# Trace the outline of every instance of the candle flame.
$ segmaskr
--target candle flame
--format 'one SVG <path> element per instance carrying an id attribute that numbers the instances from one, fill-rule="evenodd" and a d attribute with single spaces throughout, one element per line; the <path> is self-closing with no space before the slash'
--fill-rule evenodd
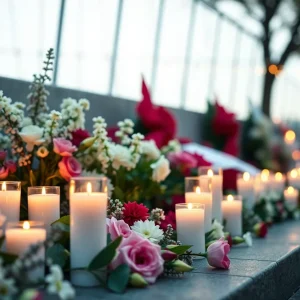
<path id="1" fill-rule="evenodd" d="M 191 210 L 193 208 L 193 204 L 192 203 L 188 203 L 188 209 Z"/>
<path id="2" fill-rule="evenodd" d="M 213 177 L 214 174 L 212 170 L 210 168 L 207 173 L 207 174 L 209 177 Z"/>
<path id="3" fill-rule="evenodd" d="M 279 181 L 282 180 L 283 176 L 281 172 L 277 172 L 275 175 L 275 180 Z"/>
<path id="4" fill-rule="evenodd" d="M 249 181 L 250 179 L 250 174 L 248 172 L 244 172 L 246 173 L 243 173 L 243 180 L 245 181 Z"/>
<path id="5" fill-rule="evenodd" d="M 291 186 L 290 185 L 287 189 L 287 193 L 289 194 L 293 194 L 294 190 L 295 189 Z"/>
<path id="6" fill-rule="evenodd" d="M 87 193 L 90 194 L 92 193 L 92 185 L 89 181 L 87 184 Z"/>
<path id="7" fill-rule="evenodd" d="M 42 195 L 46 195 L 46 191 L 45 187 L 42 187 Z"/>
<path id="8" fill-rule="evenodd" d="M 2 185 L 2 191 L 6 191 L 7 187 L 6 189 L 6 182 L 3 182 Z"/>
<path id="9" fill-rule="evenodd" d="M 196 193 L 199 194 L 201 193 L 201 190 L 199 186 L 197 186 L 195 190 Z"/>
<path id="10" fill-rule="evenodd" d="M 271 172 L 267 169 L 263 169 L 261 173 L 263 175 L 267 177 L 269 177 L 270 173 Z"/>
<path id="11" fill-rule="evenodd" d="M 233 201 L 234 199 L 235 198 L 231 195 L 228 195 L 227 198 L 228 201 Z"/>
<path id="12" fill-rule="evenodd" d="M 261 174 L 261 181 L 265 182 L 268 181 L 268 176 L 265 174 Z"/>
<path id="13" fill-rule="evenodd" d="M 288 144 L 293 144 L 295 142 L 296 136 L 295 132 L 291 130 L 289 130 L 285 133 L 284 138 L 285 142 Z"/>
<path id="14" fill-rule="evenodd" d="M 27 230 L 30 229 L 30 223 L 27 221 L 26 220 L 23 224 L 23 229 Z"/>
<path id="15" fill-rule="evenodd" d="M 292 178 L 296 178 L 298 174 L 297 170 L 296 169 L 292 169 L 294 170 L 291 170 L 290 174 Z"/>

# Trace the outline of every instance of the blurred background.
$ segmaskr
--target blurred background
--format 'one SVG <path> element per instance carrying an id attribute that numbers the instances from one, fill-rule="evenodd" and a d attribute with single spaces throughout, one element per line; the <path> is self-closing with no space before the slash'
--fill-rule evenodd
<path id="1" fill-rule="evenodd" d="M 150 86 L 155 104 L 199 112 L 205 112 L 208 98 L 212 99 L 217 96 L 221 104 L 237 114 L 238 119 L 245 119 L 249 112 L 249 99 L 256 105 L 261 105 L 264 97 L 266 74 L 274 78 L 271 90 L 271 102 L 269 113 L 275 121 L 282 120 L 288 123 L 296 123 L 300 118 L 297 102 L 300 91 L 300 65 L 297 50 L 293 48 L 283 65 L 281 58 L 291 39 L 298 20 L 298 2 L 291 0 L 226 1 L 182 0 L 35 0 L 0 0 L 1 17 L 0 22 L 1 33 L 0 46 L 0 76 L 32 81 L 32 74 L 39 72 L 46 50 L 51 47 L 55 49 L 57 57 L 52 84 L 58 86 L 81 90 L 133 100 L 140 100 L 141 74 Z M 270 57 L 266 58 L 265 40 L 267 40 Z M 267 34 L 265 20 L 269 17 L 268 30 Z M 295 37 L 295 46 L 299 38 Z"/>

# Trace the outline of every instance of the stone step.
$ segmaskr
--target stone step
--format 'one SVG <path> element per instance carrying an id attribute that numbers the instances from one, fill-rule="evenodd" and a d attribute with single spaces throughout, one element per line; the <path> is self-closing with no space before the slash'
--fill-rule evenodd
<path id="1" fill-rule="evenodd" d="M 187 299 L 192 300 L 196 299 L 205 300 L 238 299 L 245 300 L 249 299 L 254 300 L 282 300 L 290 298 L 300 285 L 300 221 L 293 221 L 282 224 L 275 225 L 271 228 L 267 239 L 254 239 L 253 247 L 249 247 L 242 245 L 234 247 L 230 252 L 231 266 L 229 270 L 217 270 L 208 266 L 206 260 L 201 260 L 195 261 L 195 271 L 188 273 L 182 278 L 163 278 L 157 281 L 157 283 L 146 289 L 135 289 L 129 288 L 125 294 L 121 295 L 115 294 L 100 288 L 78 288 L 76 299 L 81 300 L 87 300 L 106 299 L 113 300 L 122 299 L 126 300 L 169 299 Z M 300 292 L 298 292 L 291 299 L 295 300 L 300 298 Z"/>

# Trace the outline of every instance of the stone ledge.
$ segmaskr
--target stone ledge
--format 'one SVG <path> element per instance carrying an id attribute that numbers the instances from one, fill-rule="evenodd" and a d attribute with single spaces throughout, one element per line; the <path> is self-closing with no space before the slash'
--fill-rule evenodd
<path id="1" fill-rule="evenodd" d="M 300 287 L 300 222 L 293 221 L 282 224 L 276 225 L 271 228 L 267 239 L 254 239 L 253 247 L 249 248 L 242 245 L 233 248 L 230 253 L 231 265 L 230 270 L 217 270 L 208 266 L 206 260 L 195 261 L 195 270 L 181 278 L 170 279 L 166 278 L 161 279 L 154 285 L 146 289 L 128 289 L 124 295 L 113 294 L 101 288 L 86 289 L 78 287 L 76 299 L 83 300 L 110 299 L 110 300 L 121 299 L 127 300 L 172 298 L 173 299 L 201 299 L 206 300 L 241 299 L 245 300 L 250 299 L 264 299 L 277 300 L 288 299 Z M 46 299 L 56 299 L 58 298 L 46 296 Z"/>

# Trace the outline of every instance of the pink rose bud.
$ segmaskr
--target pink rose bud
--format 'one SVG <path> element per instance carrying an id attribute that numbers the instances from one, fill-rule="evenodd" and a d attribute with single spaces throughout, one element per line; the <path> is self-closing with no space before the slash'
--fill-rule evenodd
<path id="1" fill-rule="evenodd" d="M 53 151 L 58 154 L 65 157 L 69 157 L 73 155 L 71 154 L 77 150 L 77 149 L 70 141 L 65 139 L 66 138 L 54 138 L 53 141 L 54 146 Z"/>
<path id="2" fill-rule="evenodd" d="M 129 283 L 130 281 L 130 283 L 133 287 L 142 288 L 146 287 L 148 284 L 146 280 L 145 280 L 143 276 L 142 276 L 138 273 L 132 273 L 130 276 Z"/>
<path id="3" fill-rule="evenodd" d="M 7 154 L 5 150 L 0 150 L 0 161 L 4 161 L 6 157 L 6 153 Z"/>
<path id="4" fill-rule="evenodd" d="M 162 250 L 162 257 L 165 261 L 169 261 L 173 260 L 177 258 L 177 254 L 174 253 L 174 252 L 167 250 Z"/>
<path id="5" fill-rule="evenodd" d="M 8 169 L 10 173 L 15 173 L 17 169 L 17 165 L 16 162 L 15 162 L 12 160 L 7 160 L 4 164 L 7 169 Z"/>
<path id="6" fill-rule="evenodd" d="M 258 223 L 254 226 L 253 230 L 257 237 L 259 237 L 263 238 L 267 235 L 268 231 L 268 228 L 266 223 L 262 222 L 259 223 Z"/>
<path id="7" fill-rule="evenodd" d="M 19 299 L 20 300 L 41 300 L 43 299 L 42 294 L 37 290 L 33 289 L 29 288 L 31 289 L 26 289 L 21 295 Z"/>
<path id="8" fill-rule="evenodd" d="M 213 267 L 225 269 L 229 269 L 230 264 L 230 260 L 227 255 L 230 250 L 230 247 L 227 241 L 224 240 L 224 238 L 222 238 L 210 245 L 207 250 L 207 259 L 209 264 Z"/>

